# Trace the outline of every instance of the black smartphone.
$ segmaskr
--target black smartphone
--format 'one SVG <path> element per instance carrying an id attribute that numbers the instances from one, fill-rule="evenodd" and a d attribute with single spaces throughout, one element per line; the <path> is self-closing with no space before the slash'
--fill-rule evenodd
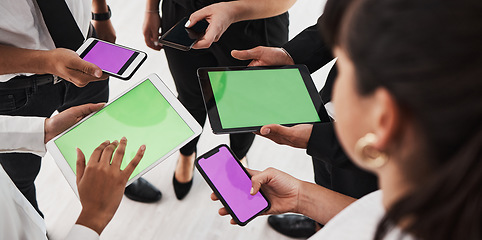
<path id="1" fill-rule="evenodd" d="M 256 195 L 251 195 L 250 191 L 252 187 L 251 176 L 238 160 L 227 145 L 222 144 L 209 151 L 195 160 L 195 165 L 198 170 L 227 210 L 236 223 L 241 226 L 245 225 L 254 218 L 270 208 L 270 202 L 260 190 Z"/>
<path id="2" fill-rule="evenodd" d="M 163 35 L 160 37 L 159 42 L 165 46 L 170 47 L 184 51 L 189 51 L 197 41 L 204 36 L 206 30 L 209 24 L 205 19 L 198 22 L 193 26 L 189 28 L 186 28 L 185 25 L 189 18 L 185 17 Z"/>

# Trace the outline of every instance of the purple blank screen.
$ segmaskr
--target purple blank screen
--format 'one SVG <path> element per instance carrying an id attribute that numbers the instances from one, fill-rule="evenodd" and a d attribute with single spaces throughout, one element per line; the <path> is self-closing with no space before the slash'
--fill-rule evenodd
<path id="1" fill-rule="evenodd" d="M 113 73 L 118 73 L 119 71 L 125 64 L 134 53 L 134 51 L 117 46 L 98 41 L 94 47 L 85 55 L 83 59 L 96 65 L 103 70 Z"/>
<path id="2" fill-rule="evenodd" d="M 222 146 L 218 152 L 206 159 L 200 159 L 199 164 L 215 187 L 225 200 L 235 214 L 241 222 L 245 222 L 268 206 L 268 202 L 264 198 L 259 192 L 253 196 L 250 193 L 252 185 L 251 179 L 246 174 L 226 147 Z"/>

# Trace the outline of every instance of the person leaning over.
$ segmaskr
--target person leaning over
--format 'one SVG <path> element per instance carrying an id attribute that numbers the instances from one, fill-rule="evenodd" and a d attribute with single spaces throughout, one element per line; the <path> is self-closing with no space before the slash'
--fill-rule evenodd
<path id="1" fill-rule="evenodd" d="M 355 164 L 378 175 L 381 190 L 356 200 L 311 183 L 301 181 L 275 169 L 269 169 L 262 172 L 251 170 L 254 195 L 261 187 L 273 205 L 267 214 L 297 212 L 306 215 L 321 223 L 328 223 L 312 239 L 438 239 L 464 239 L 477 240 L 482 238 L 482 211 L 480 187 L 482 183 L 482 108 L 480 108 L 482 83 L 480 79 L 482 72 L 482 33 L 477 23 L 482 22 L 482 4 L 479 0 L 443 1 L 395 0 L 367 0 L 351 1 L 347 9 L 342 12 L 332 9 L 335 1 L 329 0 L 325 12 L 327 19 L 324 28 L 328 42 L 333 44 L 338 62 L 339 73 L 334 87 L 334 105 L 337 118 L 335 125 L 337 134 L 343 147 Z M 226 209 L 221 209 L 220 214 L 227 214 Z"/>

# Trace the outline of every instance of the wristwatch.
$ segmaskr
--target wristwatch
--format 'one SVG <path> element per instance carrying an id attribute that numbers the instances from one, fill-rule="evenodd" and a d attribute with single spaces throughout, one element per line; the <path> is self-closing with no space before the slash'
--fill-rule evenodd
<path id="1" fill-rule="evenodd" d="M 91 15 L 92 13 L 92 20 L 99 21 L 104 21 L 109 20 L 112 14 L 111 15 L 111 10 L 109 6 L 107 4 L 108 10 L 108 12 L 106 13 L 93 13 L 92 11 Z"/>

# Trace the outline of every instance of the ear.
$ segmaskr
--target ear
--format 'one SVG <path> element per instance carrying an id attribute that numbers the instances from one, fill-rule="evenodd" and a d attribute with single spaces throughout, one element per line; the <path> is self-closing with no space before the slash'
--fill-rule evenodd
<path id="1" fill-rule="evenodd" d="M 381 87 L 374 91 L 374 102 L 375 102 L 373 111 L 374 115 L 374 133 L 377 135 L 378 139 L 377 143 L 375 145 L 376 148 L 383 151 L 389 147 L 388 144 L 393 141 L 396 137 L 397 133 L 401 126 L 401 122 L 400 118 L 401 114 L 401 111 L 394 97 L 390 93 L 387 89 Z"/>

